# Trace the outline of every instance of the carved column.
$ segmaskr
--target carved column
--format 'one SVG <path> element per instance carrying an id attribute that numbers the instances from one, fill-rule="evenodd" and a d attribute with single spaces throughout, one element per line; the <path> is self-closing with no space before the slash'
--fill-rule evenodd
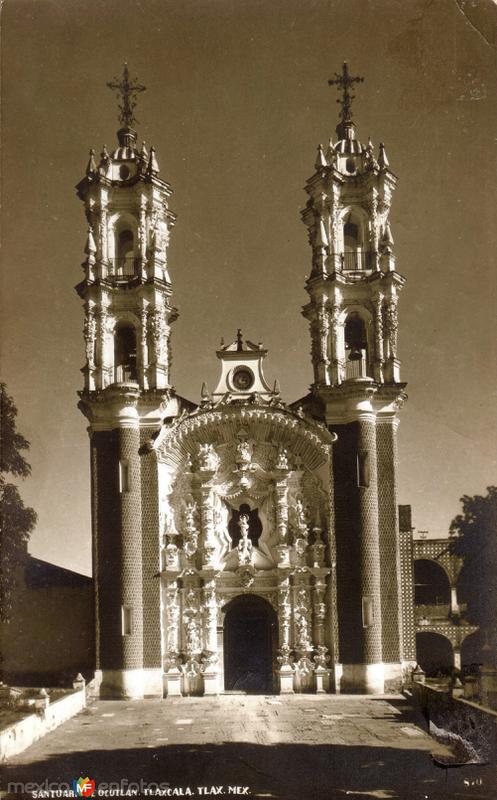
<path id="1" fill-rule="evenodd" d="M 218 672 L 217 668 L 218 660 L 217 631 L 217 617 L 218 605 L 216 593 L 216 582 L 213 577 L 205 581 L 203 592 L 204 622 L 204 650 L 202 658 L 202 672 L 204 680 L 204 694 L 208 695 L 213 694 L 217 694 L 219 690 L 218 683 Z"/>
<path id="2" fill-rule="evenodd" d="M 319 353 L 318 370 L 317 369 L 318 382 L 323 385 L 329 385 L 329 334 L 330 326 L 327 311 L 323 303 L 317 314 L 318 349 Z"/>
<path id="3" fill-rule="evenodd" d="M 384 325 L 388 349 L 388 358 L 385 365 L 385 380 L 388 382 L 398 382 L 400 379 L 400 363 L 397 357 L 398 318 L 397 315 L 397 297 L 390 297 L 384 308 Z"/>
<path id="4" fill-rule="evenodd" d="M 308 534 L 309 534 L 307 521 L 308 517 L 308 512 L 301 498 L 297 498 L 295 506 L 295 516 L 296 534 L 294 542 L 294 546 L 297 562 L 301 566 L 305 566 L 308 546 Z"/>
<path id="5" fill-rule="evenodd" d="M 314 623 L 313 630 L 314 643 L 318 649 L 318 647 L 324 645 L 324 622 L 326 614 L 326 607 L 324 601 L 324 597 L 326 589 L 326 584 L 323 575 L 319 575 L 315 578 L 315 582 L 312 590 Z"/>
<path id="6" fill-rule="evenodd" d="M 186 578 L 184 587 L 182 591 L 183 597 L 183 645 L 182 650 L 184 658 L 184 663 L 181 668 L 185 677 L 186 693 L 190 694 L 199 688 L 198 684 L 201 669 L 200 658 L 202 650 L 202 633 L 201 616 L 199 606 L 199 590 L 191 578 Z"/>
<path id="7" fill-rule="evenodd" d="M 189 499 L 186 503 L 183 516 L 184 516 L 184 522 L 183 549 L 190 562 L 193 560 L 198 548 L 198 544 L 199 532 L 196 524 L 197 510 L 197 506 L 193 499 Z"/>
<path id="8" fill-rule="evenodd" d="M 276 469 L 275 490 L 275 505 L 276 525 L 278 533 L 278 543 L 277 547 L 278 555 L 278 565 L 284 567 L 290 564 L 289 557 L 288 534 L 288 488 L 287 484 L 288 474 L 288 469 L 283 468 L 283 461 L 280 461 L 281 467 Z"/>
<path id="9" fill-rule="evenodd" d="M 212 497 L 212 490 L 209 482 L 213 474 L 202 471 L 202 483 L 200 487 L 200 505 L 202 532 L 202 566 L 207 569 L 216 567 L 217 545 L 214 534 L 213 506 Z"/>
<path id="10" fill-rule="evenodd" d="M 106 205 L 102 205 L 100 211 L 100 222 L 99 241 L 101 258 L 101 262 L 106 265 L 108 265 L 109 258 L 108 245 L 108 210 Z M 102 277 L 106 277 L 107 271 L 107 267 L 102 267 Z"/>
<path id="11" fill-rule="evenodd" d="M 167 592 L 167 604 L 166 608 L 167 620 L 167 657 L 171 663 L 177 664 L 177 660 L 179 655 L 180 645 L 180 630 L 179 626 L 180 614 L 179 594 L 177 580 L 174 580 L 170 582 Z"/>
<path id="12" fill-rule="evenodd" d="M 280 644 L 278 660 L 279 666 L 280 690 L 282 694 L 294 692 L 293 683 L 294 669 L 292 663 L 290 637 L 291 639 L 291 609 L 290 586 L 289 572 L 283 570 L 281 574 L 278 595 L 278 604 L 279 636 Z"/>
<path id="13" fill-rule="evenodd" d="M 325 570 L 317 572 L 312 590 L 313 612 L 313 635 L 315 647 L 315 652 L 314 659 L 315 667 L 316 689 L 317 693 L 321 693 L 326 691 L 328 687 L 328 680 L 329 670 L 327 666 L 330 659 L 327 646 L 325 644 L 324 623 L 326 615 L 326 605 L 324 601 L 324 597 L 326 592 L 326 587 Z"/>
<path id="14" fill-rule="evenodd" d="M 379 294 L 374 298 L 374 326 L 375 348 L 375 380 L 380 383 L 383 381 L 383 365 L 384 361 L 383 332 L 383 295 Z"/>
<path id="15" fill-rule="evenodd" d="M 141 361 L 142 383 L 144 389 L 149 389 L 148 374 L 148 363 L 149 359 L 148 348 L 148 337 L 147 316 L 147 312 L 145 308 L 142 308 L 140 314 L 141 329 L 140 333 L 141 345 Z"/>
<path id="16" fill-rule="evenodd" d="M 140 257 L 143 263 L 146 259 L 147 240 L 146 233 L 146 203 L 143 199 L 140 208 L 139 220 L 138 233 L 138 241 Z"/>
<path id="17" fill-rule="evenodd" d="M 166 630 L 165 653 L 163 665 L 165 676 L 165 687 L 167 696 L 179 696 L 182 694 L 181 689 L 181 673 L 179 668 L 180 658 L 180 599 L 177 580 L 171 580 L 168 584 L 165 594 L 166 610 Z"/>
<path id="18" fill-rule="evenodd" d="M 319 386 L 320 378 L 320 356 L 319 333 L 319 327 L 317 319 L 315 318 L 310 320 L 311 355 L 311 359 L 313 367 L 314 384 Z"/>
<path id="19" fill-rule="evenodd" d="M 298 658 L 295 665 L 301 691 L 310 688 L 310 683 L 314 669 L 314 665 L 310 657 L 314 647 L 312 639 L 311 602 L 307 570 L 297 568 L 295 578 L 297 582 L 294 588 L 294 635 L 295 651 Z"/>
<path id="20" fill-rule="evenodd" d="M 114 323 L 112 317 L 108 316 L 106 308 L 101 308 L 97 315 L 97 350 L 96 354 L 97 366 L 97 374 L 96 378 L 97 388 L 102 389 L 114 381 L 112 373 L 113 369 L 112 364 L 109 364 L 107 357 L 109 349 L 108 344 L 108 338 L 113 331 Z"/>
<path id="21" fill-rule="evenodd" d="M 96 388 L 93 373 L 95 366 L 95 349 L 97 329 L 97 323 L 92 309 L 87 307 L 87 314 L 84 321 L 84 331 L 86 358 L 87 382 L 86 388 L 92 390 Z"/>
<path id="22" fill-rule="evenodd" d="M 342 382 L 344 373 L 343 359 L 339 357 L 339 321 L 341 310 L 340 304 L 333 303 L 330 308 L 331 347 L 331 385 L 337 385 Z"/>

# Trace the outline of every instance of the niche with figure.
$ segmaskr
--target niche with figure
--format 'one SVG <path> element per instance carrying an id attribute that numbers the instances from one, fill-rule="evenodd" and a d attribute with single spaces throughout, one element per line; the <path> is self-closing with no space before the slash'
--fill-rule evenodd
<path id="1" fill-rule="evenodd" d="M 244 503 L 240 505 L 238 510 L 234 509 L 231 518 L 228 523 L 228 532 L 232 541 L 232 547 L 236 548 L 240 540 L 241 536 L 239 521 L 242 515 L 248 516 L 248 523 L 249 527 L 248 536 L 254 547 L 257 547 L 259 539 L 262 533 L 262 523 L 259 517 L 258 509 L 251 510 L 248 504 Z"/>
<path id="2" fill-rule="evenodd" d="M 137 365 L 137 344 L 135 328 L 130 324 L 119 324 L 115 330 L 114 343 L 114 360 L 115 382 L 138 382 Z"/>

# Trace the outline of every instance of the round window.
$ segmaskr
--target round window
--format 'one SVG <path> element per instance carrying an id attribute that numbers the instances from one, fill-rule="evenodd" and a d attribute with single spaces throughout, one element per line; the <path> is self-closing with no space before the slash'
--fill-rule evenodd
<path id="1" fill-rule="evenodd" d="M 248 391 L 252 386 L 254 382 L 254 375 L 248 367 L 242 366 L 235 369 L 232 375 L 232 383 L 235 389 L 239 391 Z"/>
<path id="2" fill-rule="evenodd" d="M 130 170 L 128 166 L 126 165 L 121 165 L 120 169 L 119 170 L 119 175 L 121 180 L 126 180 L 129 178 L 130 174 Z"/>

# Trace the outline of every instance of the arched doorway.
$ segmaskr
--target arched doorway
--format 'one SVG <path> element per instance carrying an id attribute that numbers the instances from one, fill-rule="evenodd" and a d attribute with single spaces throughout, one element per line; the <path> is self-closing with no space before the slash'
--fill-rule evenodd
<path id="1" fill-rule="evenodd" d="M 233 599 L 225 608 L 223 643 L 224 657 L 224 682 L 226 691 L 235 691 L 258 694 L 272 693 L 274 689 L 273 661 L 277 646 L 277 617 L 271 605 L 263 599 L 254 595 L 245 595 Z"/>
<path id="2" fill-rule="evenodd" d="M 450 641 L 444 636 L 433 632 L 428 631 L 416 633 L 416 653 L 417 661 L 425 672 L 428 677 L 448 676 L 452 673 L 454 666 L 454 659 L 453 648 Z"/>

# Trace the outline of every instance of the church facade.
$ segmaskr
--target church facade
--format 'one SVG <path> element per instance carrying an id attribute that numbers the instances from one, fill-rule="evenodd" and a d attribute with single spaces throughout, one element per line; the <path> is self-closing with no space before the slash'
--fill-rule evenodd
<path id="1" fill-rule="evenodd" d="M 179 314 L 173 303 L 167 252 L 175 216 L 169 206 L 171 187 L 160 175 L 155 150 L 138 147 L 133 116 L 134 97 L 143 87 L 130 83 L 127 66 L 118 88 L 123 98 L 117 148 L 96 158 L 92 150 L 85 176 L 77 188 L 88 222 L 84 279 L 76 288 L 84 303 L 86 360 L 80 406 L 90 425 L 97 677 L 102 695 L 130 697 L 215 694 L 227 691 L 270 692 L 380 692 L 399 683 L 414 658 L 411 593 L 402 591 L 402 551 L 398 528 L 396 488 L 398 412 L 405 398 L 397 351 L 397 305 L 404 278 L 397 272 L 388 215 L 396 182 L 383 148 L 359 143 L 350 108 L 352 78 L 345 67 L 335 81 L 343 92 L 336 142 L 319 148 L 314 173 L 305 186 L 308 198 L 302 216 L 309 235 L 312 268 L 305 287 L 309 297 L 303 312 L 310 326 L 313 384 L 308 394 L 289 406 L 283 401 L 278 385 L 269 386 L 264 376 L 265 348 L 238 335 L 216 353 L 220 366 L 219 383 L 212 393 L 204 386 L 197 405 L 179 396 L 171 386 L 171 326 Z"/>

